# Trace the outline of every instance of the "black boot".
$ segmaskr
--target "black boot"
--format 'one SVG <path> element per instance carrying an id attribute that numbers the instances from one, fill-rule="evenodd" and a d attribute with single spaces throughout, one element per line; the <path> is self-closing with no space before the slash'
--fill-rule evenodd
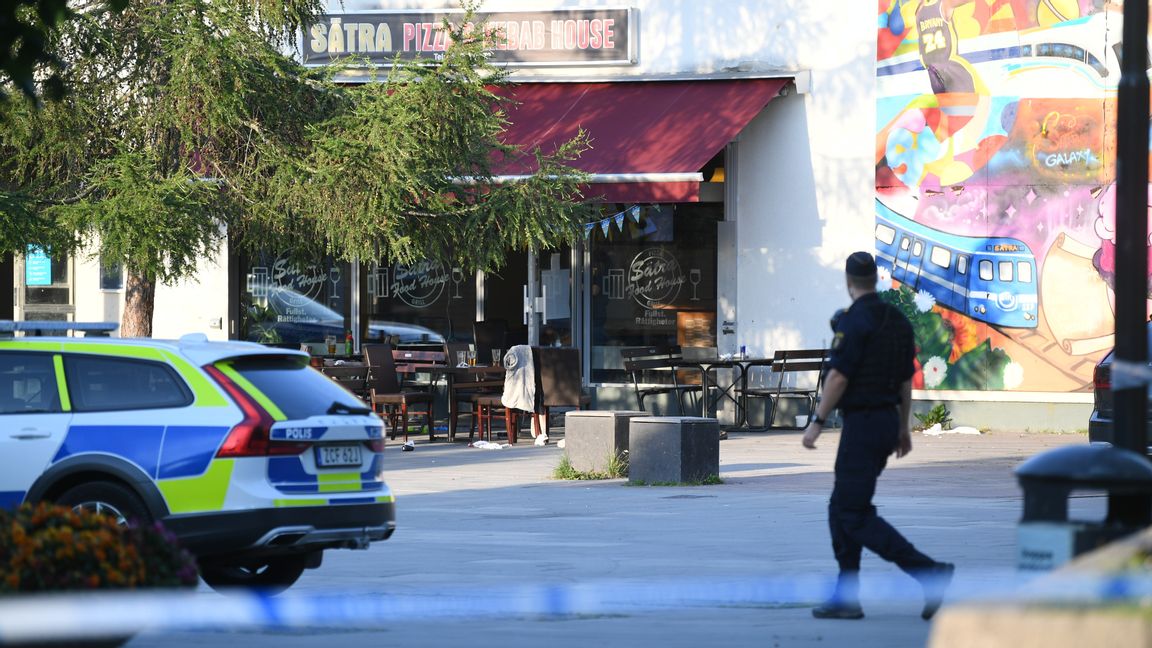
<path id="1" fill-rule="evenodd" d="M 812 616 L 819 619 L 837 619 L 852 620 L 864 618 L 864 614 L 859 602 L 859 587 L 858 572 L 840 572 L 834 593 L 828 601 L 812 609 Z"/>
<path id="2" fill-rule="evenodd" d="M 925 603 L 921 615 L 924 620 L 930 620 L 942 605 L 944 594 L 952 580 L 955 568 L 954 564 L 943 562 L 937 562 L 931 567 L 920 571 L 916 576 L 924 589 Z"/>

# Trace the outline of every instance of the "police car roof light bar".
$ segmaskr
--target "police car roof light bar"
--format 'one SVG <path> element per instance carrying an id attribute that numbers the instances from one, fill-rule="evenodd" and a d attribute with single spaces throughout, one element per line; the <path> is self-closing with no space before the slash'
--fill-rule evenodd
<path id="1" fill-rule="evenodd" d="M 118 329 L 119 324 L 115 322 L 78 322 L 42 320 L 38 321 L 28 320 L 22 321 L 0 320 L 0 338 L 14 337 L 16 331 L 24 332 L 26 336 L 41 336 L 53 334 L 62 334 L 72 331 L 82 332 L 85 337 L 108 337 L 109 333 Z"/>

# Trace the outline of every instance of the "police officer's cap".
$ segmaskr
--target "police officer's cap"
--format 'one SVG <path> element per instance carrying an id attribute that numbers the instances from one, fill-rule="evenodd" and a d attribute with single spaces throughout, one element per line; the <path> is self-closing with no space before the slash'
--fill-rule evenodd
<path id="1" fill-rule="evenodd" d="M 846 274 L 850 276 L 863 278 L 874 277 L 877 273 L 877 267 L 871 254 L 863 251 L 857 251 L 850 255 L 846 261 L 845 270 Z"/>

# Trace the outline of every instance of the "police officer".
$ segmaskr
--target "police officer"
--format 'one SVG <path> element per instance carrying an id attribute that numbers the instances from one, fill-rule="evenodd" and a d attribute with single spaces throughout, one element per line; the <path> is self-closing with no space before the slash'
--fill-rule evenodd
<path id="1" fill-rule="evenodd" d="M 920 552 L 878 514 L 872 502 L 878 478 L 892 453 L 901 458 L 912 450 L 909 424 L 914 348 L 912 326 L 899 310 L 881 300 L 876 292 L 877 270 L 873 257 L 868 252 L 855 252 L 846 260 L 846 285 L 853 304 L 833 324 L 835 332 L 821 398 L 803 436 L 803 446 L 813 450 L 827 416 L 839 405 L 843 413 L 844 423 L 835 464 L 835 483 L 828 510 L 833 550 L 840 570 L 833 598 L 812 610 L 813 617 L 828 619 L 858 619 L 864 616 L 858 597 L 858 580 L 862 551 L 865 547 L 909 573 L 922 584 L 926 598 L 921 617 L 929 620 L 941 605 L 943 592 L 951 579 L 954 565 L 935 561 Z"/>

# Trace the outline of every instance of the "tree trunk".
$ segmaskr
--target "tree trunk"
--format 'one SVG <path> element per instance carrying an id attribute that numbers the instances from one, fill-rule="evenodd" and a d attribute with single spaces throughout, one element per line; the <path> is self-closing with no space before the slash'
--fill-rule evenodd
<path id="1" fill-rule="evenodd" d="M 155 278 L 147 277 L 132 269 L 128 269 L 126 273 L 125 301 L 120 330 L 120 336 L 125 337 L 151 337 L 155 300 Z"/>

